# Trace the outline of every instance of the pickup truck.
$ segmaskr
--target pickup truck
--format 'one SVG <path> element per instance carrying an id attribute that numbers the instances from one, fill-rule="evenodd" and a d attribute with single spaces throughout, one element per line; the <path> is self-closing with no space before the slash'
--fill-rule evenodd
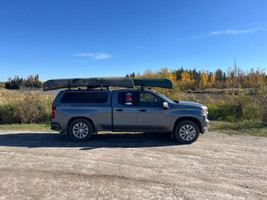
<path id="1" fill-rule="evenodd" d="M 136 89 L 131 88 L 110 90 L 102 88 L 100 89 L 92 89 L 64 90 L 59 92 L 52 104 L 52 116 L 51 129 L 65 133 L 72 139 L 76 141 L 88 141 L 92 136 L 100 131 L 129 132 L 145 132 L 150 131 L 172 133 L 172 137 L 177 139 L 179 143 L 189 144 L 196 141 L 200 133 L 204 133 L 208 130 L 209 122 L 207 118 L 208 112 L 207 107 L 199 103 L 180 101 L 173 101 L 161 94 L 150 89 L 144 89 L 143 87 Z M 53 85 L 50 88 L 58 88 Z M 48 90 L 49 87 L 43 87 Z"/>

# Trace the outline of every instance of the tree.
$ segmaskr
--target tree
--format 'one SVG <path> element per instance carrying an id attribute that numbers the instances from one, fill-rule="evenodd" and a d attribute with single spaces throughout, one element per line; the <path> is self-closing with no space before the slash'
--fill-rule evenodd
<path id="1" fill-rule="evenodd" d="M 26 83 L 27 86 L 29 86 L 33 87 L 34 79 L 32 75 L 30 75 L 27 80 Z"/>
<path id="2" fill-rule="evenodd" d="M 181 80 L 182 79 L 182 75 L 181 75 L 183 71 L 184 73 L 184 70 L 182 66 L 181 68 L 176 71 L 175 70 L 176 76 L 176 80 Z"/>
<path id="3" fill-rule="evenodd" d="M 219 69 L 215 71 L 215 79 L 221 82 L 223 81 L 223 72 L 219 67 Z"/>
<path id="4" fill-rule="evenodd" d="M 202 89 L 206 88 L 208 80 L 208 76 L 206 72 L 204 72 L 204 70 L 200 76 L 201 80 L 200 81 L 200 86 Z"/>
<path id="5" fill-rule="evenodd" d="M 215 78 L 215 74 L 211 72 L 210 73 L 210 86 L 213 86 L 214 88 Z"/>
<path id="6" fill-rule="evenodd" d="M 185 71 L 183 71 L 181 75 L 181 84 L 183 88 L 181 89 L 189 89 L 190 85 L 190 77 L 189 73 L 188 73 Z"/>
<path id="7" fill-rule="evenodd" d="M 131 79 L 132 78 L 135 78 L 135 73 L 134 72 L 129 75 Z"/>

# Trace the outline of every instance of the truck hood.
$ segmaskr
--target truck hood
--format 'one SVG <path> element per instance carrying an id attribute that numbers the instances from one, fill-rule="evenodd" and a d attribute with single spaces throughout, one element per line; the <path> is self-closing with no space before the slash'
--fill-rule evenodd
<path id="1" fill-rule="evenodd" d="M 193 102 L 185 101 L 179 101 L 179 103 L 175 105 L 186 106 L 191 106 L 201 108 L 206 108 L 206 106 L 205 105 Z"/>

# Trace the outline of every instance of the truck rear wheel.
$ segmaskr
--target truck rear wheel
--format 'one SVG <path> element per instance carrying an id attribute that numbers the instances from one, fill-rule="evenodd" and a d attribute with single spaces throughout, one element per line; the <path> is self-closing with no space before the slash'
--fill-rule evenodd
<path id="1" fill-rule="evenodd" d="M 200 132 L 198 127 L 194 122 L 189 120 L 184 120 L 186 121 L 182 121 L 177 124 L 174 130 L 174 134 L 176 139 L 177 139 L 179 143 L 188 144 L 190 144 L 194 142 L 198 139 L 199 135 Z"/>
<path id="2" fill-rule="evenodd" d="M 93 134 L 93 128 L 92 123 L 85 119 L 80 118 L 82 119 L 77 119 L 72 122 L 69 127 L 69 134 L 70 138 L 76 141 L 89 141 Z"/>

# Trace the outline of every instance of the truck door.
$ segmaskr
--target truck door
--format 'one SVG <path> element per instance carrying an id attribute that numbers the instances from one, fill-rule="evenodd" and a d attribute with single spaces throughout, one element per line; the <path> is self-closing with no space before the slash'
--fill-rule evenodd
<path id="1" fill-rule="evenodd" d="M 138 97 L 138 93 L 130 90 L 131 91 L 127 91 L 123 90 L 125 91 L 114 91 L 112 100 L 113 108 L 113 130 L 116 131 L 138 131 L 137 116 L 137 112 Z"/>
<path id="2" fill-rule="evenodd" d="M 158 131 L 169 131 L 171 126 L 172 118 L 172 117 L 169 110 L 164 109 L 163 104 L 163 100 L 155 95 L 151 93 L 144 91 L 140 91 L 139 95 L 140 97 L 140 105 L 138 109 L 138 129 L 141 131 L 149 130 L 153 131 L 157 130 Z"/>

